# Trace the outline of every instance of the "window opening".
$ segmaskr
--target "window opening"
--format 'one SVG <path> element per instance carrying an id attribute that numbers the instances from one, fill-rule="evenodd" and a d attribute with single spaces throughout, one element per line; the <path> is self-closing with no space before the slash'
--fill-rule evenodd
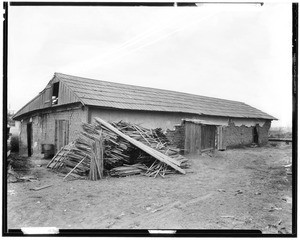
<path id="1" fill-rule="evenodd" d="M 53 84 L 52 99 L 52 105 L 56 105 L 58 104 L 58 100 L 59 86 L 59 82 L 57 82 Z"/>

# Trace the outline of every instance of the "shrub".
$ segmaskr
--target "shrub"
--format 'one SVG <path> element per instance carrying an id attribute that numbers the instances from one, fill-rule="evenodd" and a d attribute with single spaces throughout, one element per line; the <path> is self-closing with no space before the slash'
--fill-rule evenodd
<path id="1" fill-rule="evenodd" d="M 12 136 L 11 139 L 10 144 L 10 148 L 12 152 L 19 152 L 19 140 L 18 136 Z"/>

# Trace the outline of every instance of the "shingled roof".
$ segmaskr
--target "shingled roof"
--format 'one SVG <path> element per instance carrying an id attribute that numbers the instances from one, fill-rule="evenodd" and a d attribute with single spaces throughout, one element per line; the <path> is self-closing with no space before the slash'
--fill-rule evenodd
<path id="1" fill-rule="evenodd" d="M 152 111 L 189 113 L 202 115 L 219 116 L 245 118 L 253 118 L 274 120 L 276 118 L 246 104 L 241 102 L 196 95 L 166 90 L 116 83 L 85 78 L 67 75 L 59 73 L 55 73 L 53 80 L 59 81 L 69 89 L 74 94 L 76 101 L 89 106 L 94 106 L 118 109 Z M 16 117 L 24 114 L 21 109 L 15 116 Z"/>

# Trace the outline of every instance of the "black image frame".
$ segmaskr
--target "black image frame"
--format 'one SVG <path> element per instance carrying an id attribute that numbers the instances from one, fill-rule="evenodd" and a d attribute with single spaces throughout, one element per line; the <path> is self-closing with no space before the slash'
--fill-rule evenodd
<path id="1" fill-rule="evenodd" d="M 212 229 L 202 230 L 176 230 L 176 234 L 149 234 L 148 229 L 137 230 L 115 229 L 110 230 L 102 229 L 104 230 L 87 229 L 83 230 L 73 229 L 60 229 L 58 236 L 79 237 L 87 236 L 91 237 L 95 237 L 99 236 L 104 237 L 189 237 L 297 237 L 297 231 L 297 163 L 298 111 L 298 13 L 299 3 L 292 3 L 292 13 L 293 19 L 292 24 L 293 28 L 292 43 L 292 56 L 293 62 L 292 67 L 293 71 L 292 82 L 293 113 L 292 120 L 292 132 L 293 136 L 292 157 L 293 164 L 292 173 L 292 196 L 293 201 L 292 210 L 292 234 L 281 235 L 275 234 L 263 234 L 258 230 L 216 230 Z M 13 1 L 13 2 L 3 2 L 4 15 L 3 28 L 3 129 L 3 158 L 2 167 L 3 179 L 2 224 L 2 236 L 57 236 L 55 235 L 24 235 L 20 229 L 8 229 L 7 226 L 7 163 L 7 144 L 6 137 L 8 133 L 7 128 L 7 84 L 8 40 L 8 22 L 9 6 L 78 6 L 103 7 L 107 6 L 114 7 L 176 7 L 197 7 L 196 3 L 204 3 L 209 4 L 220 3 L 224 4 L 228 3 L 243 4 L 258 4 L 263 5 L 263 2 L 23 2 Z"/>

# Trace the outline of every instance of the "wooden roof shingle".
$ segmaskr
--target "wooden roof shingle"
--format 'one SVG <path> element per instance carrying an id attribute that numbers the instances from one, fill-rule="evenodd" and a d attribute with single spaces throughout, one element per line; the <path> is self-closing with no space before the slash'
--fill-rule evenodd
<path id="1" fill-rule="evenodd" d="M 72 76 L 60 73 L 55 73 L 54 79 L 63 82 L 77 97 L 85 105 L 120 109 L 149 111 L 176 112 L 189 113 L 202 115 L 219 116 L 245 118 L 253 118 L 268 119 L 272 120 L 277 119 L 272 116 L 246 104 L 241 102 L 215 98 L 173 91 L 136 86 L 105 81 Z"/>

